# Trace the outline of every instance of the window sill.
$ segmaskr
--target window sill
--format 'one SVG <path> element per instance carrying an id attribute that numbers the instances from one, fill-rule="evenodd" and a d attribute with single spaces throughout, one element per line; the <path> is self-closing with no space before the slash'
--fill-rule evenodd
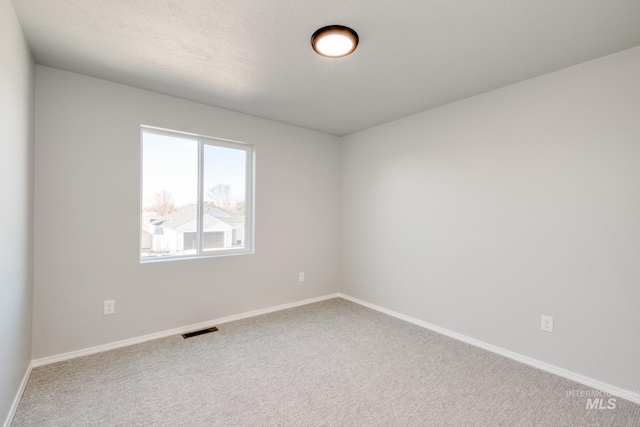
<path id="1" fill-rule="evenodd" d="M 142 264 L 147 264 L 171 261 L 203 259 L 225 257 L 231 256 L 246 255 L 253 255 L 255 251 L 244 251 L 226 251 L 223 253 L 210 254 L 188 255 L 159 256 L 143 258 L 140 258 L 139 263 Z"/>

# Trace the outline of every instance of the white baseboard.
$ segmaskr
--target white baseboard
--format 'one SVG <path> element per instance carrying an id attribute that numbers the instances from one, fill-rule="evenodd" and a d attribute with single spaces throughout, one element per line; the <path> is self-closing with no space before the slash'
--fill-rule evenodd
<path id="1" fill-rule="evenodd" d="M 32 366 L 37 367 L 88 355 L 124 347 L 157 339 L 189 332 L 212 326 L 257 316 L 326 300 L 339 297 L 339 294 L 332 294 L 324 296 L 318 297 L 295 302 L 225 317 L 164 331 L 97 346 L 52 356 L 36 359 L 32 361 Z"/>
<path id="2" fill-rule="evenodd" d="M 31 362 L 28 367 L 23 377 L 22 381 L 18 390 L 6 419 L 3 425 L 5 427 L 10 427 L 22 396 L 33 368 L 33 362 Z"/>
<path id="3" fill-rule="evenodd" d="M 622 389 L 608 384 L 555 366 L 484 342 L 440 327 L 423 321 L 347 295 L 339 293 L 338 296 L 344 299 L 425 328 L 494 353 L 528 365 L 571 380 L 584 385 L 619 397 L 640 404 L 640 394 L 636 391 L 634 392 Z"/>

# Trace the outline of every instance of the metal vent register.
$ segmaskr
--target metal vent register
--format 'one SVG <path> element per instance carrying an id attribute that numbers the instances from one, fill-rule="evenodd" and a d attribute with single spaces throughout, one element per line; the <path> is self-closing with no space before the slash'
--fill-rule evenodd
<path id="1" fill-rule="evenodd" d="M 182 334 L 182 337 L 185 339 L 205 334 L 215 332 L 219 330 L 216 326 L 200 330 Z"/>

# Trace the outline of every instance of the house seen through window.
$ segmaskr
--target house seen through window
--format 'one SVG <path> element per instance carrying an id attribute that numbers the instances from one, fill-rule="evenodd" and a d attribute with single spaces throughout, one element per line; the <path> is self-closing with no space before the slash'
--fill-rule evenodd
<path id="1" fill-rule="evenodd" d="M 252 237 L 253 147 L 247 144 L 144 127 L 142 131 L 142 182 L 140 256 L 142 261 L 146 260 L 248 253 L 252 251 Z"/>

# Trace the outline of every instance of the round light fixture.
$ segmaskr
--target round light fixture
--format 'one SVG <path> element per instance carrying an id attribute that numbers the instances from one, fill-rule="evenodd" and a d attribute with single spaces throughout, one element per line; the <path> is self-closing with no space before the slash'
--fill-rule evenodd
<path id="1" fill-rule="evenodd" d="M 318 29 L 311 38 L 311 45 L 316 52 L 321 55 L 334 58 L 347 56 L 355 50 L 358 44 L 359 39 L 357 33 L 350 28 L 339 25 L 332 25 Z"/>

